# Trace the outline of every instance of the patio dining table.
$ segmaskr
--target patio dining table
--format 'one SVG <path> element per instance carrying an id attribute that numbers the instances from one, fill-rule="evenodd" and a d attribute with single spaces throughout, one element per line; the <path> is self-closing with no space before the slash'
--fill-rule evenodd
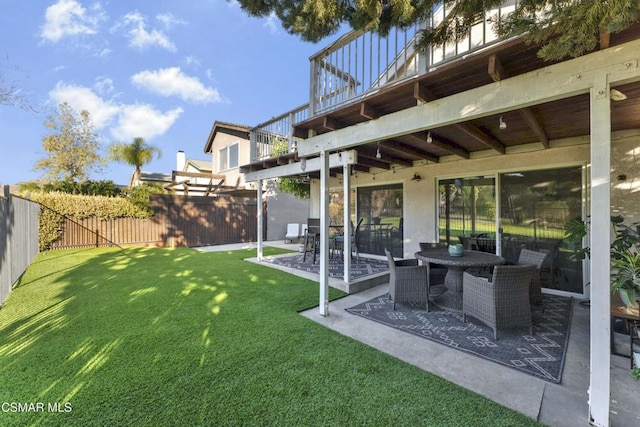
<path id="1" fill-rule="evenodd" d="M 463 280 L 463 272 L 469 268 L 475 268 L 490 267 L 505 264 L 506 260 L 500 256 L 485 252 L 469 250 L 464 250 L 462 256 L 451 256 L 447 249 L 431 249 L 424 251 L 416 252 L 415 257 L 423 262 L 445 266 L 449 269 L 445 277 L 445 284 L 447 291 L 443 294 L 437 297 L 436 303 L 447 308 L 458 310 L 462 310 Z"/>

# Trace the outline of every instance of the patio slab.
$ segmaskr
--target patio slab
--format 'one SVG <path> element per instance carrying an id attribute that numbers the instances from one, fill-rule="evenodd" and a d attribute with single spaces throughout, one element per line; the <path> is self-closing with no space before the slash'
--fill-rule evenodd
<path id="1" fill-rule="evenodd" d="M 562 427 L 588 426 L 589 348 L 589 309 L 579 304 L 574 304 L 570 337 L 561 384 L 553 384 L 486 360 L 348 313 L 345 309 L 387 292 L 387 285 L 382 285 L 332 302 L 329 307 L 330 316 L 322 317 L 316 307 L 302 312 L 303 316 L 426 371 L 434 374 L 548 425 Z M 622 427 L 640 425 L 640 382 L 633 380 L 629 373 L 629 359 L 612 355 L 611 415 L 611 427 Z"/>

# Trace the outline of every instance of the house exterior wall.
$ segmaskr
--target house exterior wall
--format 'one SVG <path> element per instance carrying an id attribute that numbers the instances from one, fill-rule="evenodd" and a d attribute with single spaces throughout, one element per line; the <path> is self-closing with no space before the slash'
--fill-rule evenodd
<path id="1" fill-rule="evenodd" d="M 277 185 L 276 180 L 267 182 L 267 186 L 270 190 L 265 193 L 265 197 L 267 204 L 267 232 L 266 241 L 283 240 L 286 233 L 287 224 L 291 223 L 306 224 L 309 216 L 310 208 L 310 200 L 306 200 L 300 199 L 288 193 L 277 191 Z"/>
<path id="2" fill-rule="evenodd" d="M 222 132 L 218 132 L 212 146 L 212 162 L 214 174 L 222 174 L 226 175 L 225 185 L 236 185 L 240 188 L 256 188 L 251 184 L 245 184 L 244 175 L 240 173 L 239 166 L 231 169 L 223 170 L 219 170 L 219 150 L 237 143 L 239 144 L 238 151 L 238 165 L 241 165 L 250 163 L 250 144 L 248 139 L 240 138 L 236 135 L 232 135 Z"/>
<path id="3" fill-rule="evenodd" d="M 462 160 L 453 156 L 441 158 L 441 163 L 423 165 L 410 168 L 370 173 L 354 173 L 351 178 L 352 187 L 358 187 L 402 183 L 404 191 L 404 257 L 412 257 L 415 252 L 419 250 L 419 241 L 437 241 L 437 180 L 443 178 L 485 175 L 492 175 L 496 173 L 529 169 L 540 169 L 574 165 L 588 165 L 590 157 L 589 138 L 585 136 L 558 141 L 552 141 L 550 149 L 541 150 L 540 144 L 532 144 L 508 149 L 506 154 L 498 157 L 490 152 L 475 153 L 470 160 Z M 640 130 L 612 133 L 612 159 L 611 178 L 612 182 L 611 203 L 613 215 L 622 214 L 628 223 L 640 221 Z M 319 198 L 319 180 L 314 180 L 312 184 L 312 198 L 310 202 L 310 216 L 318 216 L 320 211 Z M 330 181 L 331 190 L 342 190 L 342 185 L 337 177 Z M 423 178 L 417 182 L 411 180 L 415 171 Z M 622 182 L 616 178 L 621 174 L 626 174 L 626 179 Z"/>

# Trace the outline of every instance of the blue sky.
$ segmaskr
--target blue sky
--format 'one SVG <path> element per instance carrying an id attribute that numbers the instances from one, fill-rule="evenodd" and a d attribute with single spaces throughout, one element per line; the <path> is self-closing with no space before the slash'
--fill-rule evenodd
<path id="1" fill-rule="evenodd" d="M 184 150 L 188 158 L 207 159 L 203 149 L 214 120 L 254 125 L 308 102 L 309 70 L 308 58 L 335 39 L 337 35 L 314 45 L 287 34 L 275 18 L 252 18 L 245 14 L 236 3 L 223 0 L 142 1 L 32 0 L 24 1 L 3 0 L 0 21 L 0 72 L 4 86 L 15 84 L 36 112 L 26 111 L 17 107 L 0 105 L 0 183 L 9 184 L 40 178 L 43 171 L 34 171 L 33 166 L 43 156 L 42 139 L 46 132 L 43 122 L 57 105 L 66 101 L 77 111 L 85 109 L 90 112 L 103 148 L 115 141 L 130 142 L 139 135 L 162 150 L 162 156 L 142 169 L 149 171 L 168 172 L 175 168 L 175 152 Z M 132 169 L 128 165 L 109 163 L 101 174 L 94 174 L 91 179 L 110 179 L 119 184 L 128 184 Z"/>

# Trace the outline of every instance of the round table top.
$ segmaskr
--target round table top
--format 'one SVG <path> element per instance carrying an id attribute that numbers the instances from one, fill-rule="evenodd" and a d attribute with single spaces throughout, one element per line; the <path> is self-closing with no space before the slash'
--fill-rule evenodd
<path id="1" fill-rule="evenodd" d="M 431 250 L 416 252 L 415 257 L 420 260 L 431 263 L 448 266 L 465 268 L 470 267 L 486 267 L 504 264 L 507 261 L 502 257 L 491 253 L 469 250 L 464 250 L 463 256 L 450 256 L 447 249 L 429 249 Z"/>

